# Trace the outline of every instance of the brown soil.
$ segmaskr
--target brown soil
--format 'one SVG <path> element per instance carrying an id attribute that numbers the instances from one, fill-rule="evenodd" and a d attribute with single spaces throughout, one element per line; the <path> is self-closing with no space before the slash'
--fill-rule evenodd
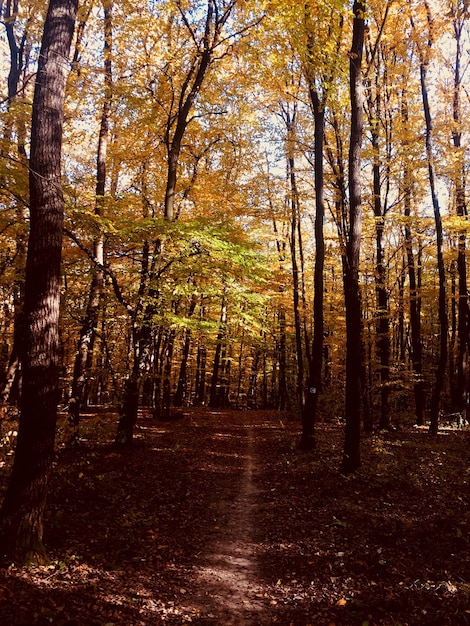
<path id="1" fill-rule="evenodd" d="M 339 475 L 343 430 L 338 425 L 320 425 L 317 450 L 307 454 L 297 451 L 298 421 L 289 415 L 272 412 L 242 412 L 190 410 L 183 420 L 160 425 L 142 415 L 133 448 L 120 453 L 110 445 L 117 417 L 109 412 L 91 413 L 84 419 L 79 447 L 64 447 L 65 430 L 60 430 L 57 461 L 51 484 L 45 539 L 52 560 L 49 567 L 24 568 L 15 566 L 0 572 L 0 624 L 4 626 L 53 624 L 57 626 L 152 626 L 160 624 L 321 626 L 423 625 L 470 624 L 470 583 L 468 486 L 470 475 L 468 460 L 469 432 L 449 430 L 434 438 L 419 430 L 376 436 L 363 440 L 363 467 L 351 477 Z M 15 435 L 15 422 L 4 422 L 0 458 L 5 488 Z"/>

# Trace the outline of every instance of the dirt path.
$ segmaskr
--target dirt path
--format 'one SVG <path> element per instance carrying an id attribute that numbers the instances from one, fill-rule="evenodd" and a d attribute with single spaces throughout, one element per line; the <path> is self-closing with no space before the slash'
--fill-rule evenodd
<path id="1" fill-rule="evenodd" d="M 170 424 L 156 424 L 151 416 L 141 416 L 134 448 L 119 453 L 110 444 L 114 437 L 116 416 L 98 413 L 84 420 L 85 439 L 79 448 L 58 448 L 57 464 L 51 480 L 45 538 L 52 564 L 42 567 L 0 569 L 0 613 L 2 626 L 104 626 L 182 626 L 189 623 L 201 626 L 353 626 L 366 623 L 384 626 L 400 624 L 470 626 L 470 605 L 468 467 L 469 432 L 454 431 L 432 439 L 414 429 L 363 440 L 363 468 L 352 476 L 344 477 L 336 471 L 342 455 L 343 429 L 319 423 L 316 453 L 309 455 L 297 451 L 298 423 L 296 417 L 276 412 L 200 410 L 188 411 L 187 418 Z M 10 444 L 6 439 L 0 451 L 0 487 L 6 488 L 6 463 L 11 464 Z"/>
<path id="2" fill-rule="evenodd" d="M 254 529 L 254 517 L 258 492 L 254 479 L 257 463 L 254 424 L 247 424 L 239 429 L 242 452 L 239 456 L 239 491 L 235 501 L 223 503 L 220 510 L 221 518 L 226 520 L 221 536 L 216 538 L 206 554 L 202 558 L 203 564 L 198 570 L 198 583 L 204 596 L 203 624 L 220 624 L 238 626 L 261 624 L 264 605 L 262 600 L 263 590 L 258 580 L 257 569 L 257 544 L 253 541 Z"/>

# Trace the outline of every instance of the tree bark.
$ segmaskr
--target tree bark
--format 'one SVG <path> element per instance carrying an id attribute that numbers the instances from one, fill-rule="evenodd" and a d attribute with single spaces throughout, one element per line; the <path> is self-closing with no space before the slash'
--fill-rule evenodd
<path id="1" fill-rule="evenodd" d="M 299 271 L 297 255 L 297 235 L 300 225 L 300 217 L 299 196 L 297 182 L 295 160 L 293 149 L 295 126 L 296 109 L 291 115 L 287 107 L 284 107 L 282 116 L 286 125 L 287 137 L 287 172 L 290 188 L 290 195 L 289 199 L 290 209 L 290 235 L 289 239 L 292 269 L 293 308 L 297 364 L 297 389 L 298 401 L 302 412 L 303 411 L 304 401 L 304 362 L 302 328 L 300 309 L 300 290 Z M 301 243 L 300 237 L 298 243 L 300 249 Z"/>
<path id="2" fill-rule="evenodd" d="M 220 320 L 219 330 L 213 364 L 210 391 L 209 407 L 218 408 L 221 406 L 220 388 L 220 374 L 222 350 L 226 337 L 227 309 L 226 300 L 225 295 L 222 300 Z"/>
<path id="3" fill-rule="evenodd" d="M 199 342 L 197 352 L 196 372 L 195 381 L 195 395 L 194 404 L 197 406 L 201 406 L 205 404 L 206 396 L 206 374 L 207 352 L 207 347 Z"/>
<path id="4" fill-rule="evenodd" d="M 13 470 L 0 514 L 0 553 L 5 560 L 43 562 L 46 557 L 43 541 L 43 517 L 46 500 L 48 480 L 53 459 L 57 409 L 59 368 L 58 337 L 60 293 L 60 274 L 64 205 L 61 180 L 61 153 L 64 97 L 69 55 L 77 9 L 77 0 L 51 0 L 47 13 L 38 65 L 33 104 L 30 163 L 30 229 L 27 258 L 25 288 L 25 328 L 23 389 L 18 437 Z"/>
<path id="5" fill-rule="evenodd" d="M 438 306 L 439 314 L 439 345 L 438 360 L 431 399 L 430 416 L 430 434 L 437 434 L 439 425 L 439 413 L 441 394 L 443 389 L 447 360 L 447 343 L 448 325 L 446 295 L 446 281 L 443 251 L 443 230 L 439 202 L 436 188 L 433 149 L 433 129 L 429 98 L 429 92 L 427 80 L 427 73 L 429 61 L 429 55 L 433 40 L 433 25 L 431 12 L 428 2 L 425 2 L 429 33 L 426 53 L 420 51 L 420 81 L 426 129 L 426 136 L 425 140 L 429 182 L 433 208 L 436 232 L 436 245 L 439 286 Z"/>
<path id="6" fill-rule="evenodd" d="M 403 189 L 405 225 L 404 229 L 405 235 L 405 245 L 409 287 L 409 308 L 411 335 L 411 357 L 414 380 L 414 389 L 416 424 L 420 426 L 424 424 L 425 402 L 426 404 L 423 374 L 423 365 L 422 352 L 420 302 L 419 277 L 417 271 L 413 246 L 413 238 L 410 224 L 411 214 L 412 187 L 411 178 L 411 166 L 408 156 L 405 156 L 403 171 Z M 402 122 L 406 128 L 408 125 L 408 106 L 404 92 L 402 102 Z"/>
<path id="7" fill-rule="evenodd" d="M 381 195 L 379 155 L 379 136 L 374 130 L 372 136 L 372 143 L 375 153 L 375 160 L 373 168 L 374 210 L 376 233 L 376 301 L 377 305 L 376 336 L 377 353 L 380 363 L 380 374 L 381 408 L 379 423 L 379 429 L 390 429 L 389 381 L 390 375 L 390 331 L 389 308 L 386 280 L 386 269 L 384 256 L 383 239 L 386 208 L 382 206 Z"/>
<path id="8" fill-rule="evenodd" d="M 166 220 L 173 221 L 177 216 L 175 210 L 175 201 L 178 166 L 183 138 L 189 121 L 189 115 L 196 101 L 210 65 L 213 59 L 216 47 L 219 40 L 221 30 L 228 18 L 234 3 L 230 3 L 228 7 L 221 12 L 217 0 L 207 0 L 207 9 L 203 35 L 197 45 L 198 49 L 193 62 L 187 74 L 178 99 L 177 112 L 168 119 L 166 135 L 167 159 L 167 177 L 164 202 L 164 216 Z M 184 22 L 190 31 L 192 37 L 195 41 L 195 33 L 190 26 L 186 18 L 182 13 Z"/>
<path id="9" fill-rule="evenodd" d="M 15 121 L 11 110 L 12 106 L 20 97 L 24 97 L 24 82 L 20 87 L 20 79 L 27 71 L 29 63 L 29 46 L 27 27 L 21 33 L 17 31 L 18 17 L 18 1 L 7 0 L 3 11 L 4 23 L 8 42 L 10 57 L 10 66 L 7 81 L 7 102 L 8 112 L 3 132 L 5 148 L 1 150 L 2 156 L 6 156 L 12 140 L 12 136 L 16 125 L 16 149 L 19 159 L 26 171 L 28 167 L 28 160 L 25 147 L 26 135 L 25 127 L 21 114 Z M 27 234 L 20 229 L 15 234 L 15 258 L 16 275 L 13 286 L 14 320 L 14 328 L 13 343 L 10 355 L 6 374 L 0 396 L 0 402 L 5 403 L 19 400 L 16 394 L 21 386 L 21 376 L 22 368 L 21 359 L 24 330 L 23 308 L 24 304 L 24 270 L 27 246 Z M 24 207 L 19 203 L 16 209 L 18 223 L 26 219 Z M 7 183 L 2 175 L 1 185 L 7 187 Z"/>
<path id="10" fill-rule="evenodd" d="M 317 91 L 312 83 L 309 86 L 310 98 L 314 114 L 314 153 L 315 157 L 314 166 L 315 190 L 315 222 L 314 226 L 315 236 L 314 298 L 314 323 L 313 338 L 305 403 L 302 415 L 302 433 L 299 445 L 301 450 L 309 450 L 315 447 L 315 426 L 317 418 L 318 400 L 322 384 L 322 373 L 324 345 L 324 271 L 325 247 L 323 225 L 325 211 L 324 200 L 324 179 L 323 156 L 325 121 L 324 105 L 321 101 Z"/>
<path id="11" fill-rule="evenodd" d="M 277 354 L 279 366 L 277 400 L 277 406 L 278 410 L 286 410 L 288 403 L 287 376 L 287 347 L 286 324 L 286 316 L 285 307 L 281 304 L 278 311 L 279 337 L 277 341 Z"/>
<path id="12" fill-rule="evenodd" d="M 188 327 L 184 333 L 184 341 L 177 387 L 173 400 L 173 405 L 176 407 L 181 407 L 187 399 L 187 367 L 190 349 L 191 339 L 191 331 Z M 197 298 L 195 294 L 193 294 L 188 311 L 188 317 L 191 318 L 195 310 L 197 302 Z"/>
<path id="13" fill-rule="evenodd" d="M 353 37 L 350 55 L 350 82 L 351 124 L 349 158 L 349 200 L 350 204 L 349 223 L 349 235 L 347 243 L 345 277 L 346 331 L 346 398 L 345 402 L 346 422 L 342 469 L 345 474 L 355 471 L 360 465 L 361 393 L 361 371 L 363 354 L 361 339 L 362 332 L 361 309 L 361 298 L 359 280 L 360 247 L 362 227 L 361 169 L 363 127 L 363 105 L 362 62 L 364 39 L 366 2 L 355 0 L 354 5 Z"/>
<path id="14" fill-rule="evenodd" d="M 104 240 L 103 235 L 99 233 L 94 242 L 94 254 L 95 266 L 92 270 L 93 275 L 89 293 L 87 308 L 80 333 L 74 367 L 71 396 L 69 406 L 70 418 L 76 429 L 75 436 L 78 436 L 80 413 L 85 399 L 87 366 L 94 342 L 99 318 L 100 304 L 104 281 L 104 274 L 102 269 L 104 262 Z M 104 213 L 104 201 L 106 186 L 106 169 L 107 149 L 109 130 L 109 122 L 112 94 L 112 66 L 111 62 L 112 42 L 112 0 L 103 0 L 104 16 L 104 51 L 105 93 L 100 126 L 97 155 L 95 213 L 98 217 L 102 217 Z"/>
<path id="15" fill-rule="evenodd" d="M 454 150 L 456 157 L 456 169 L 454 177 L 456 212 L 459 217 L 463 218 L 468 215 L 466 204 L 466 169 L 464 153 L 462 146 L 462 122 L 461 103 L 462 81 L 462 38 L 464 25 L 469 13 L 468 2 L 451 3 L 451 10 L 453 14 L 453 23 L 455 46 L 454 77 L 453 92 L 453 117 L 452 138 Z M 467 414 L 468 408 L 467 388 L 468 366 L 468 356 L 470 337 L 470 315 L 468 297 L 466 257 L 466 230 L 459 232 L 458 243 L 457 270 L 458 276 L 458 303 L 457 308 L 458 316 L 457 339 L 457 376 L 455 388 L 456 411 Z"/>

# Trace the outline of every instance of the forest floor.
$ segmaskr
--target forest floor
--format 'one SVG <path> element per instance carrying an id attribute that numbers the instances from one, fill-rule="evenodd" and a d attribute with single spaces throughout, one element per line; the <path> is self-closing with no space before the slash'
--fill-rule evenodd
<path id="1" fill-rule="evenodd" d="M 418 428 L 363 438 L 363 466 L 351 477 L 339 474 L 344 430 L 338 425 L 318 425 L 318 448 L 309 454 L 297 450 L 298 420 L 284 413 L 253 411 L 216 411 L 202 409 L 186 411 L 184 420 L 163 424 L 141 415 L 133 448 L 120 452 L 111 446 L 117 416 L 109 412 L 90 413 L 83 420 L 81 441 L 74 449 L 63 445 L 65 415 L 60 418 L 57 459 L 51 481 L 44 538 L 51 558 L 50 566 L 0 570 L 0 625 L 139 626 L 194 624 L 210 626 L 257 626 L 275 624 L 282 626 L 470 625 L 470 555 L 469 462 L 470 432 L 448 429 L 434 438 Z M 5 421 L 0 452 L 1 488 L 5 487 L 11 464 L 15 422 Z"/>

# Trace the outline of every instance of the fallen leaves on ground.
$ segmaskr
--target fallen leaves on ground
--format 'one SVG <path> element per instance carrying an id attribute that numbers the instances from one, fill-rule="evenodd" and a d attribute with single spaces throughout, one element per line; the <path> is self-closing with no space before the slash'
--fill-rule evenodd
<path id="1" fill-rule="evenodd" d="M 249 625 L 276 624 L 284 626 L 462 625 L 470 623 L 470 593 L 468 484 L 470 477 L 468 462 L 469 432 L 451 432 L 434 438 L 420 431 L 389 432 L 363 440 L 363 467 L 350 477 L 339 474 L 343 432 L 338 425 L 318 425 L 317 448 L 308 454 L 297 450 L 298 421 L 286 413 L 251 411 L 213 411 L 202 409 L 185 411 L 185 419 L 164 425 L 141 415 L 133 448 L 118 452 L 111 444 L 117 416 L 101 412 L 84 417 L 79 446 L 65 447 L 59 434 L 57 459 L 50 486 L 45 540 L 51 559 L 51 566 L 30 568 L 13 566 L 0 572 L 0 611 L 2 626 L 153 626 L 157 624 Z M 256 578 L 252 594 L 258 610 L 247 600 L 236 610 L 223 608 L 224 590 L 205 589 L 201 573 L 215 541 L 225 536 L 242 485 L 248 428 L 252 431 L 253 476 L 257 501 L 251 510 Z M 5 488 L 11 458 L 10 434 L 1 448 L 2 484 Z M 16 433 L 16 425 L 10 422 L 4 432 Z"/>

